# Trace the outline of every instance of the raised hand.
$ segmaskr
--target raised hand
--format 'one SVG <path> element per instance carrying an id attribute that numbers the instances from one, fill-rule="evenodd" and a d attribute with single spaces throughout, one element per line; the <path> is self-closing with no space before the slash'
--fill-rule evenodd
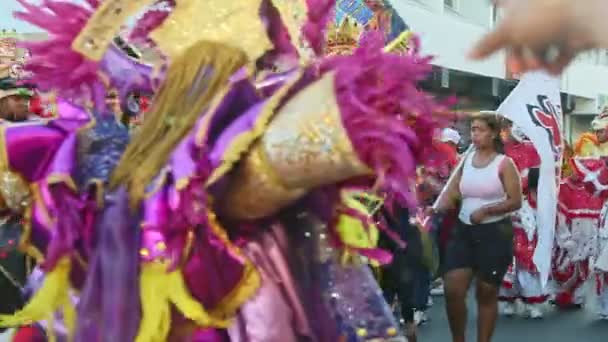
<path id="1" fill-rule="evenodd" d="M 579 53 L 586 50 L 607 46 L 605 37 L 608 33 L 608 22 L 604 19 L 608 11 L 608 2 L 601 0 L 581 0 L 577 1 L 567 0 L 504 0 L 496 3 L 506 10 L 504 18 L 495 30 L 483 37 L 470 53 L 470 58 L 479 59 L 485 58 L 499 50 L 504 48 L 508 49 L 510 65 L 515 72 L 523 72 L 528 70 L 544 68 L 553 73 L 560 73 L 572 60 Z"/>

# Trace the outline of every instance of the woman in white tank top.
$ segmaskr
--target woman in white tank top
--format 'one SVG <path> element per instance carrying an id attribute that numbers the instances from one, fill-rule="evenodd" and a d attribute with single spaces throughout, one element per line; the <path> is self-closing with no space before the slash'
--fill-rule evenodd
<path id="1" fill-rule="evenodd" d="M 465 301 L 468 290 L 474 278 L 476 279 L 476 295 L 478 307 L 478 342 L 490 342 L 492 337 L 498 312 L 498 291 L 513 256 L 512 228 L 509 214 L 520 208 L 522 200 L 521 186 L 518 172 L 512 160 L 501 153 L 500 122 L 496 113 L 484 112 L 472 118 L 471 135 L 474 148 L 468 153 L 435 206 L 435 210 L 442 212 L 460 206 L 458 226 L 454 229 L 447 246 L 443 266 L 447 312 L 454 342 L 464 342 L 467 310 Z"/>

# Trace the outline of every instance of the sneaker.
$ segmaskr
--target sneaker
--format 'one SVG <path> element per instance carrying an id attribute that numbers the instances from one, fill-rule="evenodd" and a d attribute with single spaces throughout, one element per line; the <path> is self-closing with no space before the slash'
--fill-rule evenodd
<path id="1" fill-rule="evenodd" d="M 516 311 L 515 303 L 507 302 L 501 302 L 499 303 L 500 313 L 503 315 L 509 317 L 513 317 L 511 316 L 515 315 Z"/>
<path id="2" fill-rule="evenodd" d="M 608 314 L 604 314 L 600 313 L 598 315 L 599 320 L 606 321 L 608 321 Z"/>
<path id="3" fill-rule="evenodd" d="M 443 296 L 444 294 L 444 286 L 441 282 L 441 284 L 439 284 L 435 287 L 430 290 L 430 294 L 433 296 Z"/>
<path id="4" fill-rule="evenodd" d="M 417 326 L 423 325 L 427 323 L 429 319 L 425 312 L 417 310 L 414 314 L 414 321 Z"/>
<path id="5" fill-rule="evenodd" d="M 529 318 L 534 319 L 542 319 L 544 315 L 540 305 L 536 304 L 530 304 L 526 306 L 526 313 Z"/>

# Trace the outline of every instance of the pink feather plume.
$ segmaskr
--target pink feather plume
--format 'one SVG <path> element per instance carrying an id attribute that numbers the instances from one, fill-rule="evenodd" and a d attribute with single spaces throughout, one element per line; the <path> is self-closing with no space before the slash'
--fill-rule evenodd
<path id="1" fill-rule="evenodd" d="M 87 6 L 66 1 L 52 0 L 43 0 L 40 5 L 36 5 L 26 0 L 17 0 L 22 6 L 24 10 L 13 13 L 15 17 L 34 25 L 48 32 L 49 40 L 26 42 L 21 45 L 30 51 L 32 58 L 25 64 L 25 69 L 33 74 L 32 81 L 45 91 L 56 90 L 64 97 L 81 96 L 97 79 L 98 63 L 87 59 L 71 49 L 71 44 L 92 15 L 93 11 L 99 4 L 99 0 L 87 0 Z"/>
<path id="2" fill-rule="evenodd" d="M 435 162 L 432 142 L 438 130 L 445 125 L 450 117 L 448 107 L 449 103 L 439 103 L 429 94 L 417 88 L 417 84 L 426 78 L 432 70 L 431 57 L 419 56 L 417 40 L 413 40 L 414 47 L 410 53 L 403 55 L 383 53 L 384 39 L 380 32 L 369 32 L 363 36 L 359 47 L 353 55 L 330 57 L 321 62 L 321 68 L 323 72 L 334 70 L 337 74 L 336 81 L 337 98 L 342 112 L 343 122 L 353 144 L 361 159 L 376 171 L 382 189 L 393 195 L 397 201 L 410 206 L 415 206 L 415 197 L 410 186 L 415 179 L 417 165 Z"/>
<path id="3" fill-rule="evenodd" d="M 308 16 L 307 21 L 302 29 L 304 36 L 317 56 L 322 55 L 326 39 L 326 30 L 330 21 L 334 19 L 334 9 L 336 4 L 336 0 L 306 0 L 308 9 Z"/>
<path id="4" fill-rule="evenodd" d="M 134 27 L 129 36 L 129 39 L 135 42 L 142 42 L 149 43 L 151 42 L 149 36 L 152 31 L 161 25 L 170 13 L 170 10 L 175 7 L 175 0 L 158 0 L 155 5 L 141 16 Z"/>

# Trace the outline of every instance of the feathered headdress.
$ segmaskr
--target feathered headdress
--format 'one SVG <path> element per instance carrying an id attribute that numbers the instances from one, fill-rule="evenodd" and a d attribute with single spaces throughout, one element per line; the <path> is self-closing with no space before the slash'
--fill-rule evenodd
<path id="1" fill-rule="evenodd" d="M 25 64 L 25 70 L 32 72 L 32 81 L 44 91 L 56 91 L 59 96 L 67 98 L 80 98 L 91 99 L 99 104 L 104 103 L 105 93 L 108 89 L 117 89 L 123 99 L 134 88 L 151 91 L 153 87 L 152 77 L 152 68 L 131 57 L 118 46 L 114 40 L 115 36 L 108 42 L 109 49 L 103 52 L 100 59 L 91 59 L 75 51 L 70 47 L 93 15 L 94 11 L 101 3 L 97 0 L 87 0 L 85 4 L 77 4 L 64 0 L 43 0 L 41 4 L 35 5 L 27 0 L 16 0 L 23 6 L 23 10 L 14 13 L 15 17 L 39 27 L 43 29 L 49 33 L 49 39 L 44 41 L 26 42 L 21 44 L 31 52 L 32 58 Z"/>

